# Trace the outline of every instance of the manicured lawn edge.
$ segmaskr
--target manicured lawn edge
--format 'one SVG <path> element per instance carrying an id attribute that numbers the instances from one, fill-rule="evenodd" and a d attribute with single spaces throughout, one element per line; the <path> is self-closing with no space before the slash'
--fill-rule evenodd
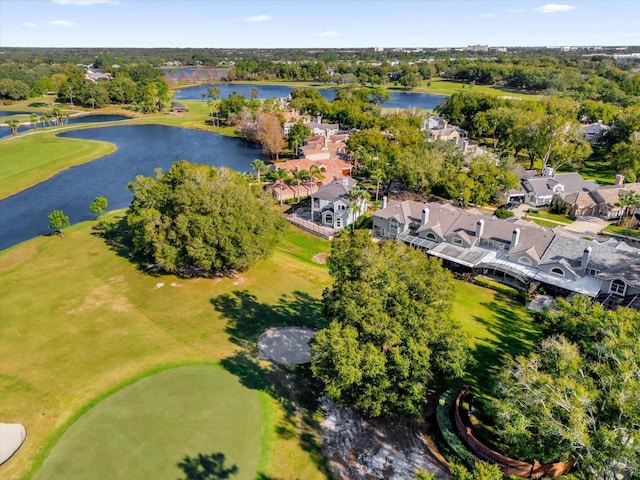
<path id="1" fill-rule="evenodd" d="M 185 361 L 165 363 L 143 371 L 124 381 L 117 384 L 98 395 L 88 402 L 75 413 L 48 438 L 45 441 L 34 457 L 32 465 L 23 478 L 25 479 L 31 479 L 41 467 L 55 445 L 74 423 L 102 401 L 121 390 L 145 378 L 165 371 L 187 366 L 195 366 L 199 365 L 212 366 L 216 366 L 223 369 L 219 361 L 185 360 Z M 267 395 L 261 392 L 261 404 L 264 408 L 266 402 L 264 398 Z M 264 452 L 260 462 L 261 465 L 264 461 Z M 265 432 L 263 429 L 263 442 L 265 438 Z M 265 429 L 267 436 L 269 429 Z"/>

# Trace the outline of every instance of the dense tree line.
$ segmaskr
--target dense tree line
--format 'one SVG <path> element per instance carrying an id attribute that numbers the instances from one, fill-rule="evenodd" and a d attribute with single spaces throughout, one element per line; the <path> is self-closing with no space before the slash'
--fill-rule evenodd
<path id="1" fill-rule="evenodd" d="M 576 296 L 572 301 L 558 299 L 557 312 L 546 312 L 540 316 L 546 337 L 531 354 L 514 358 L 498 377 L 496 393 L 491 409 L 500 438 L 509 445 L 515 455 L 525 458 L 534 458 L 542 462 L 561 460 L 576 463 L 578 478 L 615 478 L 615 472 L 627 472 L 630 478 L 637 478 L 640 472 L 640 355 L 637 344 L 640 333 L 640 313 L 633 309 L 619 308 L 613 311 L 607 311 L 587 297 Z"/>
<path id="2" fill-rule="evenodd" d="M 367 232 L 357 231 L 334 239 L 328 263 L 333 285 L 323 293 L 325 315 L 331 322 L 329 327 L 318 332 L 312 341 L 312 371 L 324 384 L 328 395 L 342 407 L 354 407 L 373 417 L 398 414 L 416 417 L 422 415 L 429 389 L 461 376 L 470 358 L 466 339 L 457 323 L 450 316 L 452 297 L 451 274 L 442 267 L 439 260 L 394 241 L 372 243 Z"/>
<path id="3" fill-rule="evenodd" d="M 147 262 L 154 264 L 164 271 L 184 275 L 207 276 L 230 271 L 247 269 L 259 259 L 268 255 L 275 245 L 282 227 L 282 220 L 274 209 L 272 198 L 251 186 L 243 175 L 226 168 L 218 168 L 181 161 L 176 163 L 166 172 L 157 171 L 155 178 L 139 176 L 127 186 L 133 193 L 134 197 L 127 213 L 127 222 L 132 234 L 134 252 Z"/>

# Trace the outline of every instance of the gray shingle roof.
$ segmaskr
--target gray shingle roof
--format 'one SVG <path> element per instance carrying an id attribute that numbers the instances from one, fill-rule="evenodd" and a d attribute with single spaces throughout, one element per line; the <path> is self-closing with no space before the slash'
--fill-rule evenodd
<path id="1" fill-rule="evenodd" d="M 357 183 L 352 177 L 345 177 L 342 179 L 336 180 L 318 189 L 312 196 L 312 198 L 317 198 L 325 200 L 336 200 L 342 198 L 347 198 L 349 192 Z"/>

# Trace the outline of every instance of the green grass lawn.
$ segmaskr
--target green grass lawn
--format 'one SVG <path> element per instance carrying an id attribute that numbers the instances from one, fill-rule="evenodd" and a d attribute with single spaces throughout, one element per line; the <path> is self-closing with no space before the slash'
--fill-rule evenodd
<path id="1" fill-rule="evenodd" d="M 134 471 L 136 478 L 184 478 L 184 471 L 176 465 L 186 457 L 195 458 L 200 454 L 223 453 L 226 467 L 238 466 L 237 479 L 255 480 L 262 451 L 261 433 L 264 427 L 261 394 L 242 386 L 236 377 L 217 366 L 198 365 L 176 368 L 154 374 L 122 389 L 99 403 L 76 421 L 58 441 L 34 478 L 39 479 L 98 479 L 131 478 Z"/>
<path id="2" fill-rule="evenodd" d="M 53 132 L 43 132 L 38 134 L 21 136 L 5 140 L 0 143 L 0 200 L 43 181 L 70 167 L 94 160 L 115 151 L 115 145 L 105 142 L 81 140 L 56 137 Z"/>
<path id="3" fill-rule="evenodd" d="M 0 252 L 0 312 L 0 417 L 3 421 L 24 423 L 28 432 L 27 441 L 15 456 L 1 468 L 3 478 L 29 478 L 72 421 L 85 409 L 109 392 L 148 371 L 168 365 L 221 361 L 224 367 L 250 388 L 271 392 L 265 376 L 266 366 L 237 361 L 239 352 L 251 352 L 248 348 L 265 328 L 275 324 L 322 321 L 319 305 L 322 290 L 329 282 L 327 268 L 309 261 L 315 253 L 328 250 L 327 242 L 291 229 L 271 257 L 235 278 L 189 279 L 145 274 L 118 252 L 117 244 L 108 245 L 91 231 L 91 223 L 87 222 L 68 228 L 64 237 L 40 237 Z M 268 433 L 260 471 L 275 478 L 326 478 L 316 451 L 310 448 L 309 432 L 294 434 L 282 427 L 291 424 L 282 396 L 269 395 L 265 400 L 274 428 Z M 298 317 L 303 307 L 310 314 L 303 319 Z"/>
<path id="4" fill-rule="evenodd" d="M 607 232 L 633 237 L 640 237 L 640 230 L 636 229 L 631 229 L 620 226 L 615 225 L 610 223 L 604 230 Z"/>
<path id="5" fill-rule="evenodd" d="M 464 331 L 472 338 L 472 353 L 477 362 L 463 381 L 472 386 L 482 396 L 489 396 L 492 388 L 492 376 L 504 363 L 505 358 L 510 355 L 528 352 L 541 337 L 540 327 L 534 323 L 529 311 L 508 296 L 486 288 L 460 281 L 455 281 L 455 298 L 452 316 L 460 322 Z"/>
<path id="6" fill-rule="evenodd" d="M 534 217 L 538 217 L 543 219 L 550 220 L 554 225 L 554 227 L 556 223 L 567 224 L 571 224 L 572 220 L 563 215 L 548 212 L 547 210 L 538 209 L 536 212 L 527 213 L 527 218 L 531 216 Z"/>

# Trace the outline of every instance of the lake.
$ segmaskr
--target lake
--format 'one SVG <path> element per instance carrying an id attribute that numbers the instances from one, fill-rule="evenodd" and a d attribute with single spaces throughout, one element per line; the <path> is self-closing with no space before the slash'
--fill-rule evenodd
<path id="1" fill-rule="evenodd" d="M 214 85 L 220 89 L 220 99 L 228 98 L 229 94 L 234 91 L 248 99 L 251 98 L 251 89 L 256 87 L 258 94 L 258 99 L 262 100 L 270 98 L 279 98 L 288 96 L 294 87 L 276 84 L 237 84 L 222 83 Z M 447 98 L 446 96 L 423 93 L 417 93 L 390 91 L 391 100 L 384 103 L 382 106 L 386 108 L 392 108 L 405 109 L 409 108 L 434 109 Z M 174 96 L 175 100 L 202 100 L 201 94 L 206 95 L 209 87 L 214 86 L 210 84 L 183 88 L 177 90 Z M 317 89 L 327 101 L 333 101 L 336 95 L 337 89 L 333 88 Z"/>
<path id="2" fill-rule="evenodd" d="M 130 119 L 131 117 L 120 115 L 107 115 L 94 114 L 90 115 L 86 115 L 75 117 L 70 117 L 65 123 L 65 125 L 73 124 L 92 123 L 99 123 L 124 120 Z M 0 138 L 2 138 L 11 135 L 11 129 L 8 127 L 0 127 Z M 18 126 L 18 134 L 34 128 L 34 126 L 30 124 L 26 124 Z M 55 125 L 50 122 L 45 126 L 49 127 Z M 43 124 L 38 124 L 36 127 L 41 128 Z"/>
<path id="3" fill-rule="evenodd" d="M 197 163 L 229 167 L 242 172 L 251 172 L 250 163 L 257 158 L 264 158 L 258 146 L 250 145 L 239 139 L 227 137 L 212 133 L 158 125 L 123 125 L 72 131 L 60 134 L 64 137 L 107 141 L 117 145 L 118 151 L 94 161 L 65 170 L 52 178 L 33 187 L 0 201 L 0 251 L 28 239 L 48 233 L 48 215 L 54 210 L 61 210 L 69 217 L 72 224 L 93 218 L 88 208 L 95 196 L 105 196 L 108 200 L 110 210 L 128 207 L 133 196 L 125 187 L 139 175 L 151 176 L 157 166 L 166 170 L 175 162 L 182 159 Z"/>

